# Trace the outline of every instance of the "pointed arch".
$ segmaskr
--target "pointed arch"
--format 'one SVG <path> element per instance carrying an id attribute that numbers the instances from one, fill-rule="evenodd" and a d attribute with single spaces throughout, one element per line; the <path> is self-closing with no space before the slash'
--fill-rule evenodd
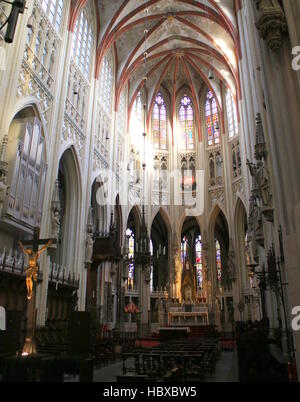
<path id="1" fill-rule="evenodd" d="M 63 266 L 72 271 L 78 264 L 77 257 L 77 253 L 66 245 L 73 245 L 74 248 L 79 244 L 80 236 L 80 232 L 74 229 L 80 226 L 82 199 L 82 184 L 78 159 L 74 146 L 71 146 L 64 151 L 60 158 L 58 170 L 58 177 L 63 179 L 64 189 L 64 200 L 65 204 L 63 221 L 61 231 L 61 249 L 62 251 L 58 263 Z"/>
<path id="2" fill-rule="evenodd" d="M 238 279 L 240 283 L 240 287 L 243 288 L 249 286 L 248 269 L 246 265 L 246 250 L 247 246 L 246 241 L 248 221 L 246 208 L 241 198 L 238 198 L 236 204 L 234 214 L 234 229 L 236 248 L 237 263 Z"/>
<path id="3" fill-rule="evenodd" d="M 142 222 L 142 213 L 140 207 L 141 206 L 135 205 L 129 210 L 126 221 L 126 227 L 124 227 L 125 233 L 126 231 L 130 217 L 131 216 L 132 216 L 137 233 L 138 235 Z"/>
<path id="4" fill-rule="evenodd" d="M 10 115 L 10 116 L 7 120 L 7 125 L 3 132 L 8 132 L 11 124 L 16 115 L 23 110 L 28 109 L 28 110 L 32 109 L 32 113 L 40 120 L 42 127 L 43 135 L 44 133 L 45 144 L 46 160 L 49 160 L 49 135 L 47 127 L 40 104 L 36 97 L 28 96 L 30 97 L 23 97 L 16 101 L 14 108 Z"/>

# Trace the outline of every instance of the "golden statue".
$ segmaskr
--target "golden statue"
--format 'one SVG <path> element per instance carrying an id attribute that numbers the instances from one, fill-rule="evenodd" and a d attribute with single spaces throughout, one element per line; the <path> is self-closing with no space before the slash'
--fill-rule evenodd
<path id="1" fill-rule="evenodd" d="M 196 295 L 197 291 L 196 282 L 195 270 L 193 265 L 189 257 L 187 257 L 184 263 L 182 274 L 181 292 L 182 298 L 185 302 L 185 304 L 192 304 L 196 299 Z"/>
<path id="2" fill-rule="evenodd" d="M 53 240 L 49 240 L 47 244 L 43 246 L 40 250 L 36 251 L 33 251 L 35 250 L 29 248 L 25 249 L 21 241 L 18 242 L 21 249 L 23 253 L 29 256 L 29 262 L 27 270 L 25 271 L 26 275 L 27 298 L 29 300 L 33 299 L 32 298 L 33 282 L 37 282 L 39 265 L 38 264 L 38 259 L 41 253 L 49 247 L 53 242 Z"/>

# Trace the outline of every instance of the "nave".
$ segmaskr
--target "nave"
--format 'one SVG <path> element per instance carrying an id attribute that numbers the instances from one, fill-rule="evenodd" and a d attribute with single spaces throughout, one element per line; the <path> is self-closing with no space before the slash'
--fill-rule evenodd
<path id="1" fill-rule="evenodd" d="M 60 0 L 0 1 L 0 197 L 0 378 L 4 381 L 43 381 L 63 382 L 66 376 L 74 374 L 79 381 L 99 380 L 107 363 L 114 365 L 128 355 L 134 369 L 116 371 L 116 379 L 168 380 L 188 382 L 193 378 L 200 382 L 236 379 L 240 382 L 297 382 L 300 374 L 300 329 L 298 316 L 300 309 L 300 188 L 299 184 L 300 66 L 299 0 Z M 228 370 L 220 374 L 230 356 L 235 356 L 234 375 Z M 190 358 L 191 343 L 198 357 Z"/>

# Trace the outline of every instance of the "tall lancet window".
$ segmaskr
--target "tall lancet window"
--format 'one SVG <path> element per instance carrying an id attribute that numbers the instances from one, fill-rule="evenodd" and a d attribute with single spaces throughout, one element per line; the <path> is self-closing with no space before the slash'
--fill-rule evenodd
<path id="1" fill-rule="evenodd" d="M 90 68 L 90 60 L 91 56 L 92 40 L 93 36 L 92 33 L 92 29 L 89 23 L 87 15 L 84 8 L 80 15 L 77 19 L 74 31 L 73 36 L 72 50 L 71 55 L 84 74 L 88 76 Z"/>
<path id="2" fill-rule="evenodd" d="M 151 259 L 150 276 L 150 291 L 152 294 L 153 290 L 153 259 Z M 152 258 L 153 256 L 153 243 L 151 238 L 150 240 L 150 252 Z"/>
<path id="3" fill-rule="evenodd" d="M 123 134 L 125 131 L 126 113 L 126 104 L 125 95 L 123 91 L 120 98 L 119 110 L 118 115 L 118 127 L 119 131 Z"/>
<path id="4" fill-rule="evenodd" d="M 226 94 L 226 102 L 227 116 L 228 128 L 229 138 L 231 138 L 236 135 L 238 134 L 238 127 L 237 112 L 236 105 L 234 101 L 233 97 L 229 89 L 227 89 Z"/>
<path id="5" fill-rule="evenodd" d="M 180 135 L 180 150 L 185 151 L 194 150 L 194 114 L 192 100 L 185 94 L 180 102 L 179 111 Z"/>
<path id="6" fill-rule="evenodd" d="M 159 92 L 154 102 L 153 115 L 153 136 L 154 148 L 160 150 L 167 150 L 167 126 L 166 128 L 167 120 L 167 116 L 166 105 L 163 98 L 162 94 Z"/>
<path id="7" fill-rule="evenodd" d="M 196 239 L 195 244 L 196 267 L 197 283 L 197 289 L 200 290 L 202 289 L 203 281 L 203 275 L 202 256 L 202 239 L 200 234 Z"/>
<path id="8" fill-rule="evenodd" d="M 217 284 L 220 289 L 222 286 L 222 268 L 221 251 L 220 244 L 218 240 L 216 238 L 215 242 L 216 256 L 216 266 L 217 280 Z"/>
<path id="9" fill-rule="evenodd" d="M 52 24 L 54 25 L 57 31 L 59 31 L 62 19 L 63 10 L 64 2 L 63 0 L 40 0 L 43 9 L 47 15 Z"/>
<path id="10" fill-rule="evenodd" d="M 220 131 L 217 104 L 212 92 L 208 91 L 206 99 L 205 108 L 206 121 L 207 133 L 208 144 L 209 146 L 216 145 L 220 143 Z"/>
<path id="11" fill-rule="evenodd" d="M 188 242 L 188 240 L 186 236 L 182 239 L 181 248 L 181 260 L 183 264 L 187 256 Z"/>
<path id="12" fill-rule="evenodd" d="M 127 287 L 129 290 L 134 288 L 135 280 L 135 275 L 134 260 L 135 240 L 134 232 L 130 229 L 127 229 L 126 234 L 128 241 L 129 252 L 128 255 L 130 263 L 129 262 L 128 280 Z"/>
<path id="13" fill-rule="evenodd" d="M 133 145 L 135 145 L 138 149 L 142 150 L 143 138 L 142 134 L 144 131 L 143 112 L 142 97 L 140 92 L 139 92 L 133 104 L 130 116 L 130 133 L 132 140 Z"/>
<path id="14" fill-rule="evenodd" d="M 104 57 L 102 65 L 101 75 L 100 86 L 100 101 L 101 103 L 108 112 L 111 110 L 112 92 L 112 66 L 111 59 L 108 57 Z"/>

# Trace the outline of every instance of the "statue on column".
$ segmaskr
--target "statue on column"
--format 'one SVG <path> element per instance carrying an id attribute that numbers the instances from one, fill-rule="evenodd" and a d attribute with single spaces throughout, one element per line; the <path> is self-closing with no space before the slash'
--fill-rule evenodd
<path id="1" fill-rule="evenodd" d="M 61 221 L 60 212 L 57 210 L 55 210 L 51 212 L 52 224 L 52 237 L 58 239 L 60 230 Z"/>
<path id="2" fill-rule="evenodd" d="M 260 159 L 257 163 L 257 179 L 260 191 L 260 197 L 262 205 L 262 212 L 265 217 L 268 221 L 273 222 L 273 213 L 272 198 L 272 194 L 270 188 L 270 181 L 268 168 L 266 166 L 266 162 L 261 160 Z"/>
<path id="3" fill-rule="evenodd" d="M 59 195 L 59 182 L 60 181 L 56 180 L 53 193 L 51 205 L 51 229 L 52 237 L 56 239 L 58 239 L 61 226 L 61 207 Z M 55 244 L 54 247 L 56 247 Z"/>
<path id="4" fill-rule="evenodd" d="M 0 173 L 1 177 L 0 178 L 0 217 L 2 216 L 2 212 L 4 204 L 8 195 L 9 187 L 7 184 L 7 180 L 6 175 L 1 172 Z"/>
<path id="5" fill-rule="evenodd" d="M 256 200 L 258 200 L 260 209 L 262 213 L 265 217 L 268 222 L 273 222 L 273 212 L 271 184 L 270 177 L 267 164 L 267 151 L 263 128 L 261 116 L 260 114 L 257 114 L 256 121 L 256 133 L 255 156 L 257 163 L 251 163 L 247 159 L 247 163 L 252 179 L 252 194 Z"/>
<path id="6" fill-rule="evenodd" d="M 93 229 L 93 220 L 92 207 L 90 207 L 88 213 L 87 227 L 86 234 L 86 249 L 85 262 L 88 263 L 92 263 L 93 252 L 95 239 L 94 240 Z"/>
<path id="7" fill-rule="evenodd" d="M 92 263 L 93 250 L 94 244 L 94 240 L 93 233 L 91 232 L 87 232 L 86 237 L 86 256 L 85 254 L 86 263 Z"/>

